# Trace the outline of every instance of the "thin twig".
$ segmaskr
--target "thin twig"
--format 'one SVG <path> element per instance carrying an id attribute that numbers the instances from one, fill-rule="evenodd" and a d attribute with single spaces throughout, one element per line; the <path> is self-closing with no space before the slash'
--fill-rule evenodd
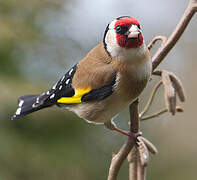
<path id="1" fill-rule="evenodd" d="M 151 93 L 149 100 L 144 109 L 139 115 L 140 119 L 142 119 L 144 120 L 143 116 L 144 116 L 151 106 L 154 99 L 155 95 L 162 83 L 164 84 L 165 94 L 166 103 L 169 111 L 170 112 L 173 114 L 175 113 L 176 107 L 176 92 L 182 102 L 185 101 L 185 97 L 183 87 L 181 82 L 178 77 L 174 74 L 173 73 L 162 70 L 157 70 L 153 72 L 153 75 L 157 75 L 162 76 L 162 81 L 160 81 L 156 84 Z M 146 116 L 145 119 L 157 116 L 166 112 L 165 111 L 165 109 L 163 113 L 163 110 L 162 110 L 150 116 Z"/>
<path id="2" fill-rule="evenodd" d="M 159 81 L 155 86 L 152 91 L 147 104 L 146 105 L 144 109 L 140 114 L 139 117 L 142 118 L 149 109 L 152 104 L 153 101 L 156 93 L 159 88 L 162 84 L 162 81 Z"/>
<path id="3" fill-rule="evenodd" d="M 152 47 L 157 41 L 161 40 L 162 42 L 161 46 L 165 46 L 164 45 L 166 42 L 167 38 L 164 36 L 156 36 L 147 46 L 148 49 L 150 50 Z"/>
<path id="4" fill-rule="evenodd" d="M 154 118 L 159 116 L 169 111 L 165 108 L 166 109 L 163 109 L 157 112 L 150 115 L 144 116 L 142 119 L 141 117 L 141 121 L 142 121 Z"/>
<path id="5" fill-rule="evenodd" d="M 169 111 L 168 110 L 166 107 L 165 109 L 163 109 L 150 115 L 144 116 L 145 117 L 141 118 L 141 122 L 142 121 L 150 119 L 155 118 Z M 183 112 L 183 110 L 180 106 L 176 106 L 176 112 Z"/>

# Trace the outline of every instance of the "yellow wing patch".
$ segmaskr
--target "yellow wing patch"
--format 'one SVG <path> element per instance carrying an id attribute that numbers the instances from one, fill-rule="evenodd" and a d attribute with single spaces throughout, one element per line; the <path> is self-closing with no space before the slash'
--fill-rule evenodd
<path id="1" fill-rule="evenodd" d="M 70 104 L 77 103 L 81 103 L 81 100 L 82 96 L 90 92 L 91 90 L 91 88 L 83 89 L 79 89 L 81 88 L 77 89 L 76 88 L 74 96 L 70 97 L 63 97 L 57 100 L 58 103 L 63 103 Z"/>

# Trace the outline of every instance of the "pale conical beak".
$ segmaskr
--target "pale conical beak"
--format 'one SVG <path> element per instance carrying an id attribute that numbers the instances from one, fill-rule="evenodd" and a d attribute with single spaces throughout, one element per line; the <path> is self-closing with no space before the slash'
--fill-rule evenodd
<path id="1" fill-rule="evenodd" d="M 137 25 L 132 25 L 128 31 L 127 34 L 128 38 L 134 38 L 134 39 L 139 37 L 139 35 L 141 32 L 139 28 L 138 29 Z"/>

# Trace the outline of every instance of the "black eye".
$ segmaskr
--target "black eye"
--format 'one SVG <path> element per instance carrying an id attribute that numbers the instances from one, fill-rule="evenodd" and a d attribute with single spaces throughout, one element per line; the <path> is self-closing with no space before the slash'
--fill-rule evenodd
<path id="1" fill-rule="evenodd" d="M 128 31 L 128 27 L 120 26 L 118 24 L 118 27 L 117 25 L 115 29 L 117 34 L 124 34 Z"/>
<path id="2" fill-rule="evenodd" d="M 119 26 L 118 26 L 114 29 L 116 29 L 116 33 L 119 33 L 121 31 L 121 27 Z"/>

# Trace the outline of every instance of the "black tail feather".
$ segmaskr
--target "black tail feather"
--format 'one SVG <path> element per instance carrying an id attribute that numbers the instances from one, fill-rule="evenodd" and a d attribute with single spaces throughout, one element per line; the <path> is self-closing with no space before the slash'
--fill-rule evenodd
<path id="1" fill-rule="evenodd" d="M 41 95 L 24 95 L 26 96 L 21 96 L 18 100 L 18 108 L 12 118 L 12 120 L 14 120 L 18 119 L 23 116 L 36 111 L 49 106 L 51 105 L 46 105 L 42 104 L 36 105 L 37 101 L 40 96 Z"/>

